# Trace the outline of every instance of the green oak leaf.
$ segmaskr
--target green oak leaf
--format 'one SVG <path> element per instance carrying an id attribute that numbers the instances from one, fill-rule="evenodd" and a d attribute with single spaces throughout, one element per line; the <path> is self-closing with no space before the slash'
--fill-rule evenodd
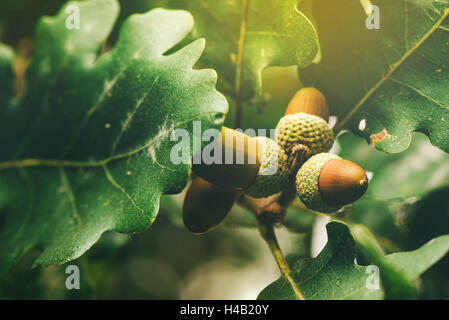
<path id="1" fill-rule="evenodd" d="M 261 95 L 261 74 L 264 69 L 270 66 L 282 66 L 297 65 L 301 67 L 306 67 L 313 61 L 318 51 L 318 40 L 316 31 L 310 21 L 297 8 L 298 0 L 279 0 L 249 1 L 246 29 L 244 26 L 244 46 L 240 40 L 242 21 L 244 21 L 244 0 L 209 1 L 199 0 L 163 0 L 159 2 L 171 8 L 177 8 L 189 10 L 195 18 L 196 23 L 190 36 L 195 37 L 201 36 L 207 39 L 208 45 L 199 63 L 205 65 L 213 67 L 219 73 L 219 87 L 222 91 L 231 95 L 236 95 L 236 73 L 239 68 L 241 72 L 240 99 L 246 101 Z M 239 49 L 243 50 L 242 62 L 238 64 Z"/>
<path id="2" fill-rule="evenodd" d="M 112 230 L 128 233 L 141 232 L 150 227 L 158 213 L 160 195 L 180 192 L 187 182 L 191 164 L 175 165 L 170 159 L 170 151 L 177 141 L 171 141 L 170 136 L 174 129 L 183 128 L 192 134 L 192 121 L 201 120 L 202 129 L 220 128 L 228 106 L 225 98 L 215 90 L 216 74 L 213 70 L 192 70 L 204 49 L 205 40 L 198 40 L 169 54 L 165 53 L 186 37 L 193 27 L 193 18 L 188 12 L 160 9 L 132 16 L 123 23 L 117 43 L 109 52 L 99 55 L 102 46 L 113 26 L 119 10 L 116 0 L 93 1 L 69 2 L 56 17 L 44 17 L 39 22 L 35 39 L 35 50 L 26 72 L 26 88 L 21 99 L 14 98 L 12 66 L 13 57 L 10 49 L 0 48 L 0 274 L 5 272 L 30 248 L 37 247 L 42 252 L 33 265 L 61 264 L 79 257 L 94 244 L 105 231 Z M 66 29 L 66 7 L 75 4 L 80 10 L 80 29 Z"/>
<path id="3" fill-rule="evenodd" d="M 351 232 L 356 242 L 359 249 L 363 255 L 361 256 L 373 265 L 377 266 L 385 294 L 385 299 L 414 299 L 417 295 L 417 291 L 415 283 L 401 271 L 401 269 L 387 261 L 383 250 L 373 234 L 369 229 L 362 225 L 352 224 L 351 227 Z"/>
<path id="4" fill-rule="evenodd" d="M 370 29 L 366 28 L 368 1 L 361 2 L 350 0 L 331 1 L 323 0 L 307 0 L 318 29 L 322 56 L 320 63 L 300 71 L 301 80 L 307 85 L 314 85 L 324 92 L 330 103 L 331 113 L 339 116 L 335 130 L 348 129 L 374 142 L 378 149 L 391 153 L 401 152 L 409 146 L 412 132 L 417 131 L 422 132 L 429 136 L 431 143 L 449 153 L 449 98 L 447 91 L 449 80 L 449 4 L 449 0 L 371 0 L 371 4 L 379 7 L 380 29 Z M 359 122 L 365 118 L 366 125 L 359 131 Z"/>
<path id="5" fill-rule="evenodd" d="M 316 258 L 299 260 L 292 266 L 292 276 L 301 291 L 306 299 L 328 300 L 355 299 L 382 299 L 385 294 L 383 287 L 376 289 L 367 288 L 367 280 L 372 273 L 364 266 L 354 265 L 355 251 L 355 244 L 349 228 L 345 224 L 338 222 L 331 222 L 326 226 L 328 234 L 328 243 Z M 449 252 L 449 234 L 433 239 L 415 251 L 395 253 L 385 256 L 384 263 L 411 281 L 415 280 Z M 269 285 L 259 294 L 258 299 L 295 299 L 295 295 L 288 283 L 283 277 Z M 383 266 L 381 273 L 388 269 Z"/>
<path id="6" fill-rule="evenodd" d="M 418 249 L 410 252 L 401 252 L 395 253 L 385 256 L 382 249 L 374 238 L 372 234 L 365 226 L 357 225 L 351 225 L 351 230 L 358 244 L 363 252 L 370 261 L 379 267 L 383 285 L 387 299 L 408 299 L 416 297 L 416 287 L 414 281 L 437 262 L 445 256 L 449 250 L 449 235 L 444 235 L 431 240 Z"/>
<path id="7" fill-rule="evenodd" d="M 305 299 L 312 300 L 310 299 L 322 300 L 333 299 L 337 300 L 344 299 L 381 299 L 383 296 L 383 291 L 379 289 L 368 289 L 366 285 L 367 278 L 371 275 L 367 271 L 367 267 L 354 265 L 355 251 L 355 243 L 348 228 L 345 224 L 337 222 L 332 222 L 327 225 L 328 238 L 328 242 L 326 246 L 316 258 L 308 259 L 299 259 L 292 267 L 292 276 L 302 293 Z M 295 299 L 294 293 L 288 283 L 283 277 L 268 286 L 259 294 L 258 299 Z"/>
<path id="8" fill-rule="evenodd" d="M 418 249 L 413 251 L 407 252 L 392 253 L 385 258 L 392 265 L 396 267 L 408 277 L 413 280 L 417 279 L 422 274 L 449 252 L 449 235 L 443 235 L 431 240 Z"/>

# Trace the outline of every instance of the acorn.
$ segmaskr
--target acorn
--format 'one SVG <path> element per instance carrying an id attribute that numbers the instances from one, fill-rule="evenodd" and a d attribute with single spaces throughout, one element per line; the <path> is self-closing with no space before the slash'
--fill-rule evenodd
<path id="1" fill-rule="evenodd" d="M 241 190 L 248 188 L 255 182 L 261 165 L 262 153 L 262 149 L 257 140 L 241 132 L 224 127 L 223 126 L 220 137 L 214 141 L 212 147 L 221 151 L 221 158 L 219 163 L 206 164 L 202 162 L 201 164 L 193 164 L 192 170 L 196 175 L 213 184 L 223 187 Z"/>
<path id="2" fill-rule="evenodd" d="M 221 187 L 208 182 L 199 177 L 195 177 L 186 194 L 183 205 L 183 222 L 187 229 L 193 233 L 198 234 L 202 234 L 212 230 L 225 218 L 230 211 L 235 201 L 238 192 L 234 189 Z"/>
<path id="3" fill-rule="evenodd" d="M 300 89 L 297 93 L 296 93 L 289 103 L 286 110 L 285 115 L 299 113 L 305 113 L 314 115 L 323 118 L 327 123 L 329 120 L 329 114 L 328 105 L 325 97 L 318 89 L 311 87 Z"/>
<path id="4" fill-rule="evenodd" d="M 262 157 L 262 161 L 256 180 L 245 192 L 248 195 L 255 198 L 264 198 L 282 191 L 287 185 L 290 173 L 289 167 L 288 158 L 284 151 L 278 145 L 274 140 L 262 136 L 255 138 L 263 150 Z"/>
<path id="5" fill-rule="evenodd" d="M 368 185 L 368 179 L 364 170 L 356 164 L 350 161 L 342 159 L 335 155 L 327 153 L 320 153 L 307 160 L 297 173 L 296 182 L 297 195 L 307 208 L 317 211 L 326 213 L 335 212 L 345 205 L 349 204 L 357 200 L 366 192 Z"/>
<path id="6" fill-rule="evenodd" d="M 333 132 L 326 121 L 318 116 L 301 112 L 299 113 L 289 114 L 281 118 L 276 128 L 276 135 L 278 144 L 283 148 L 287 155 L 291 155 L 296 145 L 303 145 L 309 148 L 309 157 L 319 153 L 328 152 L 331 148 L 334 141 Z"/>

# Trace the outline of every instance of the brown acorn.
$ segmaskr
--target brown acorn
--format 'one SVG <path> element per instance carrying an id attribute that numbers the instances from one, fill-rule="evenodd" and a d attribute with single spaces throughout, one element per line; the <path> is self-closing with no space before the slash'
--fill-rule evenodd
<path id="1" fill-rule="evenodd" d="M 313 210 L 323 212 L 335 212 L 343 206 L 356 201 L 366 192 L 368 185 L 368 179 L 364 170 L 356 164 L 350 161 L 342 159 L 338 156 L 326 153 L 321 153 L 312 157 L 299 169 L 296 179 L 297 194 L 306 207 Z"/>
<path id="2" fill-rule="evenodd" d="M 255 182 L 261 165 L 263 148 L 259 144 L 257 140 L 241 132 L 224 127 L 223 126 L 220 137 L 211 145 L 212 150 L 219 150 L 222 152 L 218 163 L 213 163 L 207 164 L 203 162 L 199 164 L 193 163 L 192 170 L 196 175 L 213 184 L 218 186 L 242 190 L 247 188 Z"/>
<path id="3" fill-rule="evenodd" d="M 335 159 L 327 162 L 322 169 L 319 179 L 319 187 L 323 201 L 332 206 L 342 206 L 353 202 L 357 200 L 366 192 L 368 185 L 368 179 L 364 170 L 359 166 L 353 162 L 342 159 Z"/>
<path id="4" fill-rule="evenodd" d="M 210 231 L 216 227 L 227 215 L 231 209 L 234 203 L 238 193 L 235 189 L 225 188 L 212 184 L 199 177 L 195 177 L 186 194 L 183 205 L 183 222 L 187 229 L 193 233 L 200 234 Z"/>
<path id="5" fill-rule="evenodd" d="M 307 87 L 309 88 L 304 88 L 298 91 L 291 100 L 288 105 L 285 114 L 286 115 L 298 113 L 305 113 L 310 114 L 321 117 L 323 119 L 327 122 L 329 121 L 329 114 L 328 105 L 325 97 L 319 90 L 312 87 Z"/>

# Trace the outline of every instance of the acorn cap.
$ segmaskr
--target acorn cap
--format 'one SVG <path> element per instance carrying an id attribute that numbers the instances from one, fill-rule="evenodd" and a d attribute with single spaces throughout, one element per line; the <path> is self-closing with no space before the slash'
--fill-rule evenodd
<path id="1" fill-rule="evenodd" d="M 322 169 L 321 172 L 318 183 L 321 196 L 324 202 L 331 206 L 342 206 L 353 202 L 359 199 L 366 191 L 368 187 L 368 179 L 364 170 L 356 164 L 350 161 L 342 159 L 334 159 L 327 162 Z"/>
<path id="2" fill-rule="evenodd" d="M 341 159 L 338 156 L 327 153 L 320 153 L 315 155 L 306 161 L 298 171 L 296 177 L 296 187 L 297 195 L 306 207 L 313 210 L 326 213 L 334 212 L 340 209 L 340 206 L 331 206 L 322 200 L 318 182 L 322 169 L 327 162 L 334 159 Z"/>
<path id="3" fill-rule="evenodd" d="M 298 113 L 286 115 L 281 118 L 276 127 L 276 136 L 279 146 L 283 148 L 287 155 L 291 155 L 296 145 L 301 144 L 307 146 L 310 150 L 310 156 L 323 152 L 327 152 L 331 149 L 334 142 L 333 132 L 326 121 L 315 115 L 300 112 Z"/>
<path id="4" fill-rule="evenodd" d="M 207 181 L 218 186 L 237 189 L 245 189 L 252 185 L 256 179 L 261 165 L 263 148 L 259 144 L 256 139 L 249 136 L 243 133 L 223 126 L 220 137 L 210 146 L 214 149 L 221 150 L 221 160 L 216 163 L 207 164 L 203 162 L 200 164 L 193 164 L 192 169 L 194 173 Z"/>
<path id="5" fill-rule="evenodd" d="M 286 110 L 285 115 L 299 113 L 299 112 L 306 113 L 318 116 L 325 120 L 327 123 L 329 120 L 329 114 L 328 105 L 325 97 L 318 89 L 311 87 L 300 89 L 297 93 L 296 93 L 289 103 Z"/>
<path id="6" fill-rule="evenodd" d="M 183 222 L 187 229 L 193 233 L 198 234 L 205 233 L 213 229 L 227 216 L 233 205 L 237 195 L 237 191 L 233 189 L 225 188 L 214 185 L 204 180 L 199 177 L 195 177 L 186 194 L 183 206 Z"/>
<path id="7" fill-rule="evenodd" d="M 255 182 L 247 189 L 244 192 L 248 195 L 255 198 L 264 198 L 282 191 L 286 186 L 288 184 L 290 172 L 289 167 L 289 160 L 283 149 L 279 147 L 275 140 L 262 136 L 261 136 L 255 138 L 263 149 L 262 158 L 262 162 Z"/>

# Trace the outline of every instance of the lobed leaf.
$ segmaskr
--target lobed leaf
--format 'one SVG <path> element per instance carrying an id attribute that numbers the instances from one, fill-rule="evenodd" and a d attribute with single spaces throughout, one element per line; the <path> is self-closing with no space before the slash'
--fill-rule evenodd
<path id="1" fill-rule="evenodd" d="M 377 289 L 367 285 L 373 275 L 371 268 L 354 264 L 355 254 L 355 242 L 348 227 L 344 224 L 339 222 L 331 222 L 327 225 L 328 241 L 325 247 L 316 258 L 298 260 L 292 267 L 292 276 L 303 295 L 307 299 L 327 300 L 354 299 L 382 299 L 391 292 L 385 292 L 384 286 L 394 290 L 396 295 L 399 291 L 396 287 L 390 288 L 391 285 L 401 285 L 396 272 L 403 276 L 405 281 L 411 281 L 416 279 L 438 261 L 446 255 L 449 250 L 449 235 L 441 236 L 430 241 L 419 249 L 409 252 L 401 252 L 388 255 L 382 258 L 382 266 L 380 266 L 382 280 L 387 282 Z M 269 285 L 259 294 L 258 299 L 295 299 L 295 296 L 287 280 L 282 277 Z M 410 292 L 404 292 L 409 299 Z"/>
<path id="2" fill-rule="evenodd" d="M 367 280 L 370 275 L 367 271 L 367 267 L 354 265 L 355 253 L 355 244 L 348 228 L 345 224 L 337 222 L 332 222 L 327 225 L 328 238 L 328 242 L 326 246 L 316 258 L 298 260 L 292 267 L 292 276 L 306 300 L 314 299 L 319 300 L 336 299 L 334 300 L 347 299 L 381 299 L 383 295 L 382 289 L 369 289 L 366 285 Z M 295 295 L 288 283 L 283 277 L 268 286 L 259 294 L 258 299 L 295 299 Z"/>
<path id="3" fill-rule="evenodd" d="M 449 252 L 449 235 L 444 235 L 431 240 L 417 250 L 406 252 L 393 253 L 385 257 L 388 262 L 402 271 L 405 275 L 411 279 L 416 279 Z"/>
<path id="4" fill-rule="evenodd" d="M 188 12 L 159 9 L 131 16 L 123 24 L 118 41 L 113 49 L 99 56 L 100 49 L 113 26 L 119 10 L 116 0 L 92 1 L 67 3 L 55 17 L 45 17 L 40 20 L 35 39 L 35 50 L 26 73 L 26 89 L 21 100 L 14 98 L 9 85 L 12 81 L 10 50 L 0 48 L 0 74 L 9 76 L 0 80 L 0 246 L 0 274 L 4 273 L 30 248 L 36 247 L 43 251 L 33 264 L 38 265 L 61 264 L 79 257 L 97 241 L 103 232 L 110 230 L 129 233 L 141 232 L 151 226 L 159 210 L 159 198 L 163 194 L 180 192 L 186 184 L 190 169 L 190 164 L 174 165 L 170 159 L 170 149 L 178 142 L 170 141 L 170 133 L 177 128 L 185 128 L 192 136 L 192 122 L 199 119 L 203 130 L 221 127 L 227 108 L 226 99 L 215 90 L 216 75 L 213 70 L 192 70 L 204 49 L 205 40 L 198 40 L 170 54 L 165 53 L 183 40 L 193 27 L 193 18 Z M 66 29 L 66 7 L 74 4 L 80 9 L 80 29 Z"/>
<path id="5" fill-rule="evenodd" d="M 447 86 L 449 82 L 449 19 L 449 1 L 445 0 L 374 0 L 369 2 L 379 8 L 380 29 L 370 29 L 366 27 L 368 1 L 364 2 L 348 0 L 334 1 L 318 0 L 308 1 L 319 32 L 322 55 L 320 63 L 299 72 L 301 79 L 306 85 L 315 85 L 324 92 L 329 101 L 332 113 L 338 116 L 337 130 L 348 129 L 366 138 L 379 149 L 389 153 L 401 152 L 410 146 L 411 132 L 417 131 L 422 132 L 429 136 L 431 143 L 449 153 L 449 135 L 447 130 L 449 118 L 449 99 L 447 93 Z M 365 119 L 364 129 L 359 131 L 359 123 Z"/>
<path id="6" fill-rule="evenodd" d="M 275 1 L 277 0 L 249 1 L 248 14 L 246 21 L 244 14 L 244 0 L 215 1 L 193 0 L 164 0 L 159 2 L 166 7 L 188 9 L 195 18 L 196 24 L 192 32 L 192 37 L 204 36 L 207 40 L 208 46 L 200 61 L 202 65 L 212 66 L 219 73 L 219 88 L 224 92 L 236 94 L 236 70 L 241 69 L 241 85 L 240 100 L 248 101 L 261 95 L 262 71 L 269 66 L 284 66 L 297 65 L 301 67 L 307 67 L 318 53 L 318 40 L 316 32 L 311 22 L 297 8 L 298 0 Z M 240 48 L 243 52 L 241 64 L 239 64 L 238 57 Z M 243 29 L 243 37 L 241 38 L 241 29 Z M 243 21 L 247 23 L 241 28 Z"/>

